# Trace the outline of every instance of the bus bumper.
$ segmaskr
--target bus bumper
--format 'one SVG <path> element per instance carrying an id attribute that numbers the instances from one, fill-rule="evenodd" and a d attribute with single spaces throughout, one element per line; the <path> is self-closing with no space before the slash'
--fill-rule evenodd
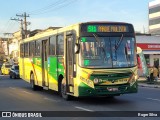
<path id="1" fill-rule="evenodd" d="M 95 86 L 95 88 L 94 89 L 89 87 L 86 85 L 82 83 L 79 87 L 79 97 L 92 96 L 115 96 L 123 94 L 132 93 L 137 93 L 138 91 L 138 86 L 136 81 L 131 87 L 130 84 L 113 85 L 103 86 Z"/>

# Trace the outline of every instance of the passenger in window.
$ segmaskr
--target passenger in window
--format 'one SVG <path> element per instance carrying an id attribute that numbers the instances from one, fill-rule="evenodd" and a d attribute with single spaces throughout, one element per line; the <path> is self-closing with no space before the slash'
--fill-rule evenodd
<path id="1" fill-rule="evenodd" d="M 92 53 L 90 43 L 87 42 L 83 43 L 85 42 L 81 43 L 81 51 L 82 55 L 84 58 L 87 57 L 91 57 L 92 55 Z"/>
<path id="2" fill-rule="evenodd" d="M 89 42 L 84 43 L 86 44 L 86 55 L 89 56 L 87 57 L 92 56 L 91 45 Z"/>

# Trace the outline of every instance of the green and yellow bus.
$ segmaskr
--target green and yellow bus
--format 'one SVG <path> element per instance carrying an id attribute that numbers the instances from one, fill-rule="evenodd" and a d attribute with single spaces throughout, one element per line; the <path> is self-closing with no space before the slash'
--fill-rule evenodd
<path id="1" fill-rule="evenodd" d="M 135 33 L 132 24 L 127 23 L 115 22 L 87 22 L 76 24 L 66 27 L 46 32 L 40 33 L 32 37 L 27 38 L 21 41 L 20 46 L 20 57 L 19 61 L 20 69 L 20 77 L 30 83 L 32 88 L 35 90 L 44 88 L 44 89 L 48 90 L 50 89 L 59 92 L 63 98 L 67 100 L 72 96 L 78 97 L 95 96 L 110 96 L 110 97 L 128 93 L 136 93 L 138 88 L 137 85 L 137 67 L 136 50 L 136 46 Z"/>

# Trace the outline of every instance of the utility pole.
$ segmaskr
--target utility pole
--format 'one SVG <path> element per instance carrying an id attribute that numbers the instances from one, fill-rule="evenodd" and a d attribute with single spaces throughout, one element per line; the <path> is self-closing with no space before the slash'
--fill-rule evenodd
<path id="1" fill-rule="evenodd" d="M 27 34 L 28 34 L 27 30 L 27 26 L 30 25 L 30 22 L 27 22 L 27 17 L 28 17 L 30 16 L 26 14 L 26 12 L 23 13 L 25 14 L 18 15 L 17 13 L 16 16 L 18 17 L 23 17 L 23 19 L 19 19 L 19 18 L 18 19 L 14 18 L 11 18 L 11 20 L 20 21 L 21 23 L 21 31 L 22 39 L 27 38 Z M 23 26 L 24 24 L 24 28 Z"/>
<path id="2" fill-rule="evenodd" d="M 13 18 L 9 19 L 11 20 L 20 21 L 21 23 L 21 35 L 23 40 L 25 37 L 24 31 L 23 28 L 23 20 L 18 18 L 19 19 Z"/>
<path id="3" fill-rule="evenodd" d="M 23 19 L 24 23 L 23 22 L 24 26 L 25 38 L 27 38 L 27 27 L 30 23 L 31 22 L 27 22 L 27 17 L 28 17 L 30 16 L 26 14 L 26 12 L 23 13 L 25 14 L 20 15 L 16 14 L 16 16 L 21 17 L 23 17 L 24 21 Z"/>

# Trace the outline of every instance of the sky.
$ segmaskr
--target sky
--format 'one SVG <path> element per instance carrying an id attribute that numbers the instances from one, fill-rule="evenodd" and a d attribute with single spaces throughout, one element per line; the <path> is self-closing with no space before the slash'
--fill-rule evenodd
<path id="1" fill-rule="evenodd" d="M 31 23 L 32 24 L 28 25 L 28 30 L 41 29 L 45 29 L 52 26 L 58 27 L 62 27 L 73 24 L 81 22 L 94 21 L 109 21 L 126 22 L 131 23 L 133 24 L 136 31 L 141 32 L 148 32 L 148 3 L 154 0 L 0 0 L 0 36 L 2 36 L 4 32 L 5 33 L 13 33 L 19 30 L 20 30 L 20 22 L 13 20 L 9 20 L 15 18 L 24 19 L 21 17 L 16 16 L 16 14 L 20 15 L 24 14 L 25 11 L 29 17 L 27 17 L 27 21 Z"/>

